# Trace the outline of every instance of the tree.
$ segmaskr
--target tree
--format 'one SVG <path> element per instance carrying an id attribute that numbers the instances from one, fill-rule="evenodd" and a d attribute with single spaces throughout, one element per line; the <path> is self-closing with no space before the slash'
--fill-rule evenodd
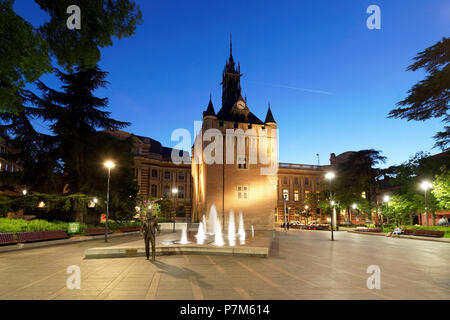
<path id="1" fill-rule="evenodd" d="M 450 97 L 450 38 L 444 37 L 441 41 L 421 52 L 414 58 L 416 62 L 409 66 L 407 70 L 415 71 L 424 68 L 428 73 L 425 79 L 416 84 L 408 91 L 409 95 L 403 100 L 398 103 L 399 108 L 391 110 L 388 117 L 419 121 L 422 121 L 433 118 L 442 118 L 445 123 L 450 123 L 450 116 L 448 112 Z M 450 139 L 450 126 L 445 126 L 444 131 L 437 133 L 434 137 L 437 141 L 435 146 L 439 147 L 443 150 L 447 150 Z"/>
<path id="2" fill-rule="evenodd" d="M 27 83 L 31 83 L 37 80 L 41 75 L 53 71 L 50 62 L 49 49 L 47 43 L 33 26 L 16 14 L 13 10 L 13 0 L 0 0 L 0 74 L 0 112 L 9 112 L 17 114 L 21 111 L 21 102 L 20 91 L 24 88 Z"/>
<path id="3" fill-rule="evenodd" d="M 109 118 L 110 112 L 99 110 L 107 107 L 109 99 L 95 97 L 92 92 L 100 87 L 105 87 L 107 83 L 106 78 L 107 73 L 96 67 L 83 72 L 77 67 L 75 73 L 67 74 L 57 70 L 56 74 L 63 84 L 62 91 L 53 90 L 41 82 L 37 81 L 37 85 L 42 94 L 42 98 L 30 92 L 28 98 L 37 107 L 25 109 L 29 113 L 51 123 L 50 128 L 58 140 L 59 152 L 59 158 L 64 167 L 64 180 L 71 192 L 80 192 L 89 177 L 86 170 L 89 166 L 87 159 L 90 153 L 94 153 L 105 144 L 105 138 L 96 133 L 98 129 L 111 130 L 117 130 L 130 124 Z"/>
<path id="4" fill-rule="evenodd" d="M 450 210 L 450 174 L 444 165 L 441 169 L 441 173 L 435 176 L 435 178 L 431 192 L 436 199 L 439 209 L 444 210 Z"/>
<path id="5" fill-rule="evenodd" d="M 50 46 L 52 52 L 57 59 L 59 65 L 63 66 L 67 71 L 71 71 L 73 66 L 79 66 L 82 70 L 95 67 L 100 59 L 100 48 L 112 46 L 112 37 L 114 36 L 120 39 L 124 37 L 129 37 L 135 33 L 136 26 L 142 22 L 142 13 L 139 8 L 133 1 L 127 0 L 60 0 L 56 1 L 52 0 L 35 0 L 42 10 L 49 14 L 50 20 L 40 28 L 41 33 Z M 81 29 L 77 30 L 69 30 L 65 23 L 69 16 L 66 11 L 70 5 L 79 5 L 81 12 Z"/>

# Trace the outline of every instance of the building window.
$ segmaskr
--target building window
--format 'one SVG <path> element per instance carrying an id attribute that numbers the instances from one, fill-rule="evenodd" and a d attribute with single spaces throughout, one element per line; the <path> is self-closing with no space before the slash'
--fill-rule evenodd
<path id="1" fill-rule="evenodd" d="M 152 179 L 153 178 L 157 178 L 158 177 L 158 173 L 157 170 L 153 169 L 151 172 Z"/>
<path id="2" fill-rule="evenodd" d="M 294 201 L 299 201 L 299 190 L 294 190 Z"/>
<path id="3" fill-rule="evenodd" d="M 305 200 L 310 192 L 309 190 L 305 190 Z"/>
<path id="4" fill-rule="evenodd" d="M 287 176 L 283 177 L 283 184 L 285 184 L 286 186 L 287 182 L 287 177 L 285 177 Z"/>
<path id="5" fill-rule="evenodd" d="M 284 198 L 287 202 L 289 199 L 289 193 L 288 189 L 283 189 L 283 200 Z"/>
<path id="6" fill-rule="evenodd" d="M 237 190 L 238 199 L 242 199 L 243 200 L 248 199 L 248 186 L 239 186 L 238 185 Z"/>
<path id="7" fill-rule="evenodd" d="M 167 185 L 165 186 L 164 187 L 163 197 L 168 198 L 170 197 L 170 186 Z"/>
<path id="8" fill-rule="evenodd" d="M 305 178 L 304 182 L 305 180 L 305 185 L 308 186 L 309 184 L 309 178 Z"/>
<path id="9" fill-rule="evenodd" d="M 179 186 L 178 189 L 178 197 L 179 199 L 183 199 L 184 197 L 184 186 Z"/>
<path id="10" fill-rule="evenodd" d="M 164 174 L 164 179 L 166 180 L 170 180 L 171 179 L 171 175 L 170 171 L 165 171 Z"/>
<path id="11" fill-rule="evenodd" d="M 294 184 L 298 185 L 299 184 L 299 180 L 298 177 L 295 177 L 294 180 Z"/>
<path id="12" fill-rule="evenodd" d="M 247 169 L 247 161 L 246 157 L 238 157 L 238 168 L 241 169 Z"/>
<path id="13" fill-rule="evenodd" d="M 153 197 L 157 197 L 157 185 L 153 184 L 151 186 L 151 196 Z"/>
<path id="14" fill-rule="evenodd" d="M 184 181 L 185 179 L 185 173 L 183 172 L 178 172 L 178 181 Z"/>

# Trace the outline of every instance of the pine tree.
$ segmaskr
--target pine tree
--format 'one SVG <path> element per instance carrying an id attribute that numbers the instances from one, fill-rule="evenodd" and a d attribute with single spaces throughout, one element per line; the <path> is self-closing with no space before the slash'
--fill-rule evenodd
<path id="1" fill-rule="evenodd" d="M 64 173 L 64 181 L 68 186 L 70 192 L 81 192 L 89 174 L 86 170 L 89 166 L 87 161 L 88 155 L 98 149 L 97 140 L 98 130 L 116 130 L 128 126 L 129 123 L 118 121 L 110 118 L 110 112 L 101 110 L 108 106 L 108 98 L 99 98 L 93 95 L 93 91 L 101 87 L 105 87 L 107 83 L 106 78 L 107 73 L 102 71 L 97 67 L 83 71 L 78 68 L 70 75 L 57 70 L 56 74 L 63 84 L 62 91 L 57 91 L 48 87 L 42 82 L 37 83 L 38 88 L 42 93 L 42 98 L 30 92 L 27 98 L 36 106 L 27 110 L 31 114 L 51 123 L 50 128 L 59 144 L 59 160 L 63 163 Z"/>
<path id="2" fill-rule="evenodd" d="M 450 123 L 450 116 L 448 112 L 450 97 L 450 38 L 444 38 L 441 41 L 421 52 L 413 59 L 417 62 L 409 66 L 407 70 L 415 71 L 419 69 L 424 68 L 429 74 L 426 78 L 413 86 L 408 92 L 408 97 L 398 103 L 399 108 L 390 111 L 388 116 L 392 118 L 398 118 L 410 120 L 421 121 L 433 118 L 442 118 L 443 122 Z M 436 146 L 446 151 L 450 142 L 450 126 L 446 125 L 443 131 L 437 133 L 434 137 L 436 140 Z"/>

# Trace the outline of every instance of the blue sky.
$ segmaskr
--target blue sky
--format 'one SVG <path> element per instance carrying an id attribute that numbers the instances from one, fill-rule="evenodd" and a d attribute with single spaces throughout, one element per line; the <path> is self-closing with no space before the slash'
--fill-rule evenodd
<path id="1" fill-rule="evenodd" d="M 381 150 L 388 159 L 386 165 L 399 164 L 418 151 L 437 153 L 432 136 L 444 126 L 439 120 L 416 122 L 385 118 L 388 113 L 416 82 L 424 78 L 424 72 L 405 72 L 415 55 L 450 33 L 450 2 L 445 0 L 362 1 L 358 0 L 328 1 L 161 1 L 138 0 L 143 14 L 143 22 L 133 37 L 115 41 L 113 46 L 102 50 L 101 68 L 109 72 L 108 88 L 98 90 L 97 95 L 110 98 L 110 110 L 114 118 L 132 123 L 127 131 L 157 139 L 168 147 L 177 144 L 170 140 L 172 131 L 178 128 L 186 128 L 193 132 L 193 120 L 200 121 L 211 92 L 216 113 L 220 108 L 222 70 L 229 53 L 229 34 L 233 35 L 233 56 L 241 65 L 243 94 L 247 96 L 250 110 L 264 120 L 269 101 L 280 130 L 279 161 L 286 162 L 316 164 L 319 152 L 321 164 L 329 163 L 329 154 L 371 148 Z M 32 0 L 16 0 L 15 10 L 38 27 L 47 17 Z M 381 30 L 369 30 L 366 26 L 366 7 L 376 3 L 381 9 Z M 49 86 L 58 87 L 58 82 L 49 74 L 41 78 Z"/>

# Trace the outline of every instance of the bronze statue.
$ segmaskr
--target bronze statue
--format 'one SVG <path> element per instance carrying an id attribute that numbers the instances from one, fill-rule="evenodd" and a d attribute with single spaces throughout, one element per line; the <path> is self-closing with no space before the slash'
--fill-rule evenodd
<path id="1" fill-rule="evenodd" d="M 152 259 L 154 262 L 155 258 L 155 253 L 156 247 L 155 243 L 156 235 L 156 231 L 157 229 L 159 234 L 160 232 L 160 227 L 158 223 L 157 224 L 156 216 L 152 216 L 150 213 L 144 220 L 140 231 L 142 236 L 143 236 L 145 244 L 145 248 L 147 260 L 149 260 L 150 251 L 149 242 L 151 242 L 152 250 Z"/>

